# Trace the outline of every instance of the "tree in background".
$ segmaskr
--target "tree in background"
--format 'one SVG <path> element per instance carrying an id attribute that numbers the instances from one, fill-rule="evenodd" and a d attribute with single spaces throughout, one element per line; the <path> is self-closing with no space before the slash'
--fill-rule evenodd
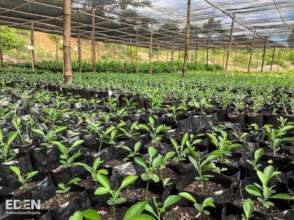
<path id="1" fill-rule="evenodd" d="M 55 58 L 57 62 L 59 58 L 59 52 L 58 54 L 60 47 L 61 49 L 62 44 L 61 46 L 61 36 L 53 34 L 49 34 L 49 39 L 53 41 L 55 44 L 55 50 L 56 48 L 55 53 Z"/>
<path id="2" fill-rule="evenodd" d="M 6 26 L 1 26 L 0 29 L 0 62 L 2 67 L 3 65 L 3 56 L 4 50 L 18 49 L 22 47 L 24 45 L 23 38 L 20 38 L 17 34 L 16 29 L 10 28 Z"/>

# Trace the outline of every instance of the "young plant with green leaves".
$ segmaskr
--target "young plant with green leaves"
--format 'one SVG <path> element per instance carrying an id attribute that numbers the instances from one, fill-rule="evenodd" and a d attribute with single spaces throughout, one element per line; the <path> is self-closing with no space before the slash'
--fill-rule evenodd
<path id="1" fill-rule="evenodd" d="M 135 157 L 134 160 L 136 163 L 144 168 L 144 172 L 141 174 L 141 178 L 142 180 L 147 182 L 146 186 L 146 190 L 145 194 L 147 197 L 147 195 L 149 188 L 150 181 L 152 181 L 156 183 L 160 182 L 160 177 L 158 176 L 159 170 L 160 167 L 163 160 L 163 157 L 160 153 L 159 155 L 157 149 L 153 147 L 149 147 L 148 150 L 148 157 L 147 161 L 142 157 Z"/>
<path id="2" fill-rule="evenodd" d="M 242 220 L 249 220 L 253 218 L 254 206 L 253 201 L 250 199 L 246 199 L 243 203 L 243 209 Z"/>
<path id="3" fill-rule="evenodd" d="M 129 125 L 125 124 L 127 126 L 121 126 L 119 129 L 120 132 L 122 132 L 122 135 L 129 139 L 133 139 L 135 137 L 140 133 L 138 133 L 139 127 L 138 122 L 134 122 Z"/>
<path id="4" fill-rule="evenodd" d="M 177 142 L 174 138 L 170 138 L 170 141 L 175 150 L 177 155 L 176 159 L 180 161 L 182 161 L 186 159 L 188 154 L 193 154 L 194 151 L 197 144 L 201 143 L 202 140 L 199 138 L 203 135 L 190 135 L 189 133 L 185 133 L 182 137 L 180 143 Z"/>
<path id="5" fill-rule="evenodd" d="M 85 142 L 83 141 L 85 140 L 77 140 L 69 147 L 66 146 L 60 142 L 56 141 L 53 141 L 52 144 L 57 146 L 60 152 L 59 157 L 60 158 L 59 163 L 64 167 L 68 167 L 73 166 L 76 159 L 80 157 L 81 153 L 78 151 L 76 151 L 76 148 Z"/>
<path id="6" fill-rule="evenodd" d="M 222 129 L 221 128 L 217 128 L 216 127 L 215 132 L 209 133 L 207 133 L 207 135 L 210 139 L 213 144 L 216 148 L 216 150 L 215 150 L 211 153 L 217 155 L 220 157 L 220 161 L 223 162 L 230 163 L 230 162 L 226 157 L 230 156 L 233 149 L 240 147 L 240 144 L 236 143 L 234 143 L 228 139 L 228 133 Z"/>
<path id="7" fill-rule="evenodd" d="M 145 210 L 154 216 L 156 220 L 161 220 L 165 212 L 172 206 L 181 200 L 181 197 L 178 195 L 171 195 L 167 197 L 163 203 L 159 203 L 156 199 L 157 198 L 153 197 L 153 202 L 154 208 L 149 204 L 146 205 Z"/>
<path id="8" fill-rule="evenodd" d="M 126 212 L 124 215 L 123 220 L 155 220 L 155 218 L 151 215 L 143 213 L 145 209 L 148 204 L 148 202 L 146 201 L 141 201 L 143 202 L 138 202 L 130 207 Z"/>
<path id="9" fill-rule="evenodd" d="M 96 189 L 94 194 L 97 196 L 106 195 L 106 194 L 110 194 L 110 198 L 106 201 L 108 205 L 113 207 L 113 219 L 116 219 L 116 205 L 119 205 L 124 203 L 128 200 L 127 199 L 121 196 L 121 191 L 128 186 L 134 183 L 138 178 L 138 176 L 128 176 L 123 179 L 120 185 L 117 189 L 112 189 L 110 185 L 109 179 L 105 176 L 100 174 L 97 174 L 97 181 L 102 185 Z"/>
<path id="10" fill-rule="evenodd" d="M 209 154 L 203 155 L 199 152 L 195 152 L 194 157 L 190 156 L 189 155 L 189 160 L 195 169 L 197 173 L 196 181 L 197 180 L 199 180 L 201 182 L 202 192 L 204 195 L 205 191 L 205 181 L 210 180 L 208 179 L 212 177 L 212 175 L 207 173 L 211 172 L 210 173 L 216 172 L 220 172 L 219 168 L 217 167 L 215 163 L 218 158 L 218 155 L 214 154 Z"/>
<path id="11" fill-rule="evenodd" d="M 101 216 L 98 214 L 96 210 L 92 209 L 86 209 L 88 210 L 80 211 L 81 210 L 74 212 L 75 213 L 71 216 L 70 216 L 69 220 L 102 220 Z"/>
<path id="12" fill-rule="evenodd" d="M 280 151 L 283 144 L 294 140 L 294 138 L 292 137 L 287 137 L 287 132 L 293 129 L 294 129 L 294 124 L 286 121 L 288 120 L 281 117 L 279 119 L 280 124 L 279 128 L 273 128 L 273 126 L 271 125 L 265 125 L 264 128 L 266 136 L 268 140 L 268 146 L 272 149 L 273 153 L 273 156 L 277 156 L 278 152 Z"/>
<path id="13" fill-rule="evenodd" d="M 210 215 L 210 212 L 206 209 L 211 208 L 215 208 L 215 206 L 213 198 L 210 197 L 205 199 L 202 203 L 198 202 L 197 201 L 190 193 L 186 192 L 182 192 L 178 194 L 180 195 L 179 196 L 186 199 L 191 202 L 192 202 L 193 206 L 197 211 L 196 219 L 197 218 L 199 218 L 203 216 L 204 215 Z"/>
<path id="14" fill-rule="evenodd" d="M 261 184 L 256 183 L 248 185 L 245 188 L 248 193 L 253 196 L 257 197 L 257 199 L 265 208 L 269 208 L 273 206 L 274 206 L 273 202 L 269 200 L 273 199 L 290 200 L 294 198 L 289 195 L 290 194 L 282 193 L 278 193 L 274 190 L 274 186 L 269 185 L 271 180 L 275 177 L 281 174 L 281 172 L 277 171 L 275 171 L 273 166 L 269 166 L 265 167 L 264 171 L 257 170 L 257 175 L 261 183 Z"/>
<path id="15" fill-rule="evenodd" d="M 254 153 L 254 156 L 252 160 L 247 160 L 247 161 L 254 169 L 255 170 L 257 171 L 259 168 L 260 170 L 261 164 L 259 164 L 260 159 L 261 159 L 264 154 L 264 149 L 262 148 L 257 149 Z"/>
<path id="16" fill-rule="evenodd" d="M 14 159 L 16 155 L 14 151 L 13 151 L 11 147 L 12 143 L 16 140 L 17 136 L 17 132 L 9 132 L 6 138 L 5 139 L 4 134 L 2 130 L 0 128 L 0 159 L 6 162 L 10 161 Z"/>
<path id="17" fill-rule="evenodd" d="M 89 165 L 85 163 L 80 163 L 82 162 L 74 163 L 78 166 L 80 166 L 84 169 L 90 174 L 93 181 L 97 182 L 97 176 L 98 174 L 103 175 L 108 175 L 108 170 L 103 168 L 99 169 L 99 168 L 103 163 L 103 162 L 98 156 L 93 162 L 92 166 Z"/>
<path id="18" fill-rule="evenodd" d="M 37 135 L 41 137 L 43 139 L 41 144 L 39 145 L 45 149 L 47 149 L 51 148 L 52 142 L 58 140 L 58 134 L 59 134 L 67 129 L 67 127 L 65 126 L 55 126 L 51 129 L 47 131 L 49 132 L 45 133 L 42 129 L 34 128 L 32 128 L 32 133 Z"/>
<path id="19" fill-rule="evenodd" d="M 123 146 L 123 147 L 128 153 L 128 154 L 124 159 L 124 161 L 133 160 L 135 157 L 140 156 L 140 151 L 142 147 L 142 143 L 140 142 L 136 142 L 134 146 L 133 147 Z"/>
<path id="20" fill-rule="evenodd" d="M 161 142 L 162 138 L 162 134 L 166 132 L 170 129 L 170 127 L 163 124 L 159 125 L 156 125 L 155 118 L 151 116 L 149 116 L 147 124 L 139 124 L 139 128 L 145 130 L 149 135 L 152 141 L 152 143 L 157 144 Z"/>
<path id="21" fill-rule="evenodd" d="M 58 190 L 55 192 L 59 194 L 64 194 L 69 192 L 70 191 L 72 186 L 75 185 L 79 184 L 81 182 L 81 178 L 77 177 L 75 177 L 73 178 L 66 183 L 59 183 L 58 186 Z"/>
<path id="22" fill-rule="evenodd" d="M 36 171 L 32 171 L 25 174 L 21 172 L 20 168 L 16 166 L 11 166 L 9 167 L 12 172 L 16 175 L 18 181 L 21 185 L 21 189 L 26 187 L 26 186 L 33 178 L 34 177 L 40 172 Z"/>

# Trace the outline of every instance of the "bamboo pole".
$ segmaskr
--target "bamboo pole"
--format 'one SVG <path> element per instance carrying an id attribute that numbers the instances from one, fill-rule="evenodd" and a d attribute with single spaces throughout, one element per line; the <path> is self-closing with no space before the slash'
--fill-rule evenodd
<path id="1" fill-rule="evenodd" d="M 234 27 L 235 19 L 235 14 L 233 14 L 233 16 L 231 26 L 230 35 L 229 42 L 227 50 L 226 60 L 225 67 L 225 77 L 228 77 L 228 68 L 229 60 L 230 52 L 232 44 L 232 39 Z"/>
<path id="2" fill-rule="evenodd" d="M 150 33 L 149 48 L 149 73 L 152 73 L 152 59 L 153 53 L 152 55 L 153 50 L 152 52 L 153 46 L 153 23 L 152 21 L 150 28 Z"/>
<path id="3" fill-rule="evenodd" d="M 251 71 L 251 67 L 253 54 L 254 47 L 255 45 L 256 31 L 254 31 L 251 45 L 249 58 L 248 67 L 248 73 L 252 72 Z"/>
<path id="4" fill-rule="evenodd" d="M 81 72 L 82 72 L 82 67 L 81 62 L 82 58 L 81 51 L 81 43 L 80 28 L 80 11 L 78 8 L 77 13 L 77 41 L 78 57 L 78 71 Z"/>
<path id="5" fill-rule="evenodd" d="M 174 70 L 174 39 L 173 37 L 171 44 L 171 57 L 170 62 L 171 60 L 171 72 L 175 71 Z"/>
<path id="6" fill-rule="evenodd" d="M 189 46 L 190 34 L 190 30 L 191 14 L 191 0 L 187 0 L 187 22 L 186 29 L 185 44 L 184 57 L 184 61 L 182 71 L 182 77 L 184 77 L 187 69 L 187 60 L 189 56 Z"/>
<path id="7" fill-rule="evenodd" d="M 64 21 L 63 40 L 63 47 L 64 71 L 64 82 L 65 84 L 69 84 L 72 83 L 72 74 L 71 55 L 71 4 L 72 4 L 71 0 L 64 0 Z"/>
<path id="8" fill-rule="evenodd" d="M 262 64 L 261 67 L 261 72 L 265 71 L 264 70 L 265 58 L 266 54 L 267 40 L 266 38 L 264 45 L 263 52 Z"/>
<path id="9" fill-rule="evenodd" d="M 273 50 L 272 54 L 271 65 L 270 70 L 272 73 L 273 67 L 273 65 L 276 51 L 276 47 L 274 47 Z"/>
<path id="10" fill-rule="evenodd" d="M 31 51 L 31 55 L 32 55 L 31 57 L 32 61 L 31 59 L 32 67 L 32 71 L 35 72 L 35 47 L 34 32 L 34 21 L 31 21 L 31 48 L 32 46 Z"/>
<path id="11" fill-rule="evenodd" d="M 96 11 L 95 7 L 92 7 L 92 23 L 91 40 L 91 54 L 92 68 L 92 72 L 96 72 L 96 36 L 95 23 Z"/>

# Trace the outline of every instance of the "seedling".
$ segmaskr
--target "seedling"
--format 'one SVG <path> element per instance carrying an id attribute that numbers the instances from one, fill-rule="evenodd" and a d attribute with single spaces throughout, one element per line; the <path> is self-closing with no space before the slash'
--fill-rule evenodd
<path id="1" fill-rule="evenodd" d="M 210 154 L 203 156 L 199 153 L 201 152 L 196 152 L 195 157 L 189 156 L 189 159 L 195 169 L 197 173 L 197 175 L 196 179 L 200 180 L 202 188 L 202 192 L 204 195 L 205 191 L 205 181 L 210 180 L 208 179 L 212 177 L 213 176 L 205 173 L 209 171 L 214 172 L 218 172 L 218 169 L 214 162 L 218 159 L 218 155 L 212 154 Z"/>
<path id="2" fill-rule="evenodd" d="M 251 199 L 248 199 L 244 201 L 243 205 L 243 209 L 242 220 L 250 220 L 253 216 L 254 209 L 254 205 Z"/>
<path id="3" fill-rule="evenodd" d="M 58 191 L 57 189 L 56 193 L 61 194 L 67 193 L 72 189 L 70 188 L 74 185 L 76 185 L 82 180 L 78 177 L 75 177 L 73 178 L 66 183 L 59 183 L 58 186 Z"/>
<path id="4" fill-rule="evenodd" d="M 221 162 L 225 162 L 229 163 L 230 162 L 226 159 L 225 158 L 226 156 L 230 156 L 232 150 L 241 146 L 237 143 L 234 143 L 228 139 L 228 133 L 221 129 L 217 129 L 216 132 L 211 133 L 207 133 L 207 134 L 211 141 L 217 149 L 212 152 L 212 154 L 215 154 L 220 156 L 220 158 Z"/>
<path id="5" fill-rule="evenodd" d="M 19 168 L 16 166 L 11 166 L 9 167 L 12 172 L 17 176 L 18 180 L 18 181 L 21 185 L 21 189 L 25 187 L 27 183 L 29 183 L 32 179 L 34 177 L 40 172 L 36 171 L 33 171 L 26 174 L 22 174 L 20 168 Z"/>
<path id="6" fill-rule="evenodd" d="M 82 211 L 78 211 L 74 212 L 74 214 L 68 219 L 71 220 L 100 220 L 102 219 L 100 215 L 98 214 L 96 210 L 90 209 L 89 209 Z"/>
<path id="7" fill-rule="evenodd" d="M 94 194 L 98 196 L 109 194 L 110 194 L 110 198 L 106 201 L 108 205 L 113 207 L 113 219 L 116 219 L 116 213 L 115 206 L 118 205 L 125 203 L 127 201 L 126 198 L 125 198 L 121 196 L 121 191 L 125 188 L 131 184 L 133 184 L 138 178 L 138 176 L 128 176 L 123 179 L 118 189 L 112 189 L 110 185 L 110 183 L 107 177 L 103 175 L 97 174 L 97 180 L 101 185 L 101 187 L 99 187 L 96 189 Z"/>
<path id="8" fill-rule="evenodd" d="M 292 129 L 294 129 L 294 127 L 293 123 L 291 123 L 287 122 L 287 120 L 281 117 L 279 120 L 280 124 L 279 128 L 276 129 L 271 126 L 273 125 L 265 125 L 264 127 L 267 138 L 268 138 L 269 146 L 272 150 L 273 152 L 273 156 L 276 156 L 277 154 L 281 149 L 281 147 L 284 143 L 289 142 L 293 140 L 293 137 L 286 137 L 288 131 Z"/>
<path id="9" fill-rule="evenodd" d="M 57 141 L 57 136 L 62 132 L 68 128 L 65 126 L 57 126 L 55 127 L 54 127 L 46 133 L 43 130 L 34 128 L 32 130 L 33 133 L 37 135 L 42 137 L 43 138 L 43 142 L 39 145 L 41 146 L 45 148 L 43 149 L 48 149 L 50 148 L 53 141 Z"/>
<path id="10" fill-rule="evenodd" d="M 127 152 L 128 150 L 128 154 L 126 158 L 124 158 L 125 161 L 130 160 L 136 157 L 136 156 L 140 156 L 140 153 L 139 152 L 142 147 L 142 143 L 141 142 L 137 142 L 133 147 L 133 148 L 127 146 L 123 146 L 123 147 Z"/>
<path id="11" fill-rule="evenodd" d="M 157 126 L 155 122 L 155 118 L 151 116 L 148 119 L 148 123 L 146 124 L 139 124 L 139 127 L 149 133 L 150 136 L 153 143 L 160 143 L 160 142 L 162 139 L 162 133 L 168 132 L 167 131 L 171 128 L 163 124 Z"/>
<path id="12" fill-rule="evenodd" d="M 251 160 L 247 160 L 247 161 L 254 169 L 255 170 L 257 171 L 261 166 L 261 164 L 259 164 L 259 162 L 261 158 L 264 154 L 264 150 L 261 148 L 260 148 L 256 150 L 254 154 L 254 158 L 250 161 Z"/>
<path id="13" fill-rule="evenodd" d="M 79 146 L 85 142 L 82 140 L 77 140 L 69 147 L 67 147 L 63 144 L 57 141 L 53 141 L 52 144 L 56 145 L 58 148 L 60 152 L 59 157 L 60 158 L 59 163 L 64 167 L 68 167 L 72 166 L 76 159 L 80 157 L 80 152 L 75 152 L 75 149 Z"/>
<path id="14" fill-rule="evenodd" d="M 83 167 L 85 170 L 89 172 L 93 181 L 97 181 L 96 177 L 97 177 L 98 174 L 103 175 L 108 175 L 108 170 L 106 169 L 99 169 L 99 168 L 103 163 L 103 162 L 100 158 L 96 158 L 93 163 L 92 166 L 87 165 L 89 164 L 78 162 L 80 163 L 76 163 L 76 165 Z"/>
<path id="15" fill-rule="evenodd" d="M 257 175 L 262 185 L 256 183 L 248 185 L 245 188 L 248 193 L 256 197 L 257 197 L 257 199 L 265 208 L 269 208 L 275 205 L 269 200 L 274 199 L 289 200 L 293 198 L 289 195 L 285 193 L 280 193 L 276 194 L 276 192 L 273 188 L 275 187 L 273 186 L 269 186 L 269 182 L 273 179 L 272 178 L 281 174 L 281 172 L 275 171 L 273 165 L 272 167 L 271 165 L 266 167 L 263 171 L 257 170 Z"/>
<path id="16" fill-rule="evenodd" d="M 161 220 L 162 215 L 173 205 L 180 201 L 181 199 L 182 198 L 178 195 L 171 195 L 166 198 L 166 200 L 161 204 L 160 204 L 157 202 L 155 197 L 153 197 L 153 202 L 155 209 L 149 204 L 146 205 L 145 210 L 154 216 L 156 220 Z"/>
<path id="17" fill-rule="evenodd" d="M 123 134 L 125 137 L 131 139 L 137 136 L 139 127 L 138 124 L 138 122 L 133 122 L 130 126 L 127 127 L 123 127 L 123 126 L 118 129 L 123 133 Z"/>
<path id="18" fill-rule="evenodd" d="M 160 180 L 159 176 L 157 174 L 159 170 L 161 164 L 163 160 L 163 156 L 159 154 L 158 153 L 157 149 L 153 147 L 149 147 L 148 150 L 148 158 L 147 163 L 146 163 L 144 158 L 140 157 L 135 157 L 134 160 L 136 163 L 144 168 L 144 172 L 141 174 L 141 178 L 142 180 L 147 182 L 145 195 L 146 195 L 147 198 L 147 195 L 149 188 L 150 181 L 152 181 L 156 183 L 158 183 Z"/>
<path id="19" fill-rule="evenodd" d="M 147 220 L 155 220 L 155 218 L 153 216 L 146 214 L 143 213 L 148 203 L 147 201 L 142 201 L 144 202 L 139 202 L 131 206 L 126 212 L 123 218 L 123 220 L 138 220 L 142 219 Z"/>
<path id="20" fill-rule="evenodd" d="M 199 218 L 204 215 L 210 215 L 210 213 L 207 209 L 210 207 L 214 208 L 215 206 L 213 198 L 210 197 L 205 199 L 202 203 L 197 202 L 195 198 L 190 194 L 187 192 L 182 192 L 178 194 L 184 198 L 193 203 L 194 208 L 197 209 L 197 213 L 196 218 Z"/>
<path id="21" fill-rule="evenodd" d="M 0 158 L 5 162 L 13 160 L 15 157 L 16 156 L 14 151 L 11 149 L 11 145 L 15 140 L 17 137 L 17 132 L 12 132 L 8 133 L 8 136 L 6 141 L 5 142 L 4 138 L 5 140 L 4 135 L 1 129 L 0 130 Z"/>

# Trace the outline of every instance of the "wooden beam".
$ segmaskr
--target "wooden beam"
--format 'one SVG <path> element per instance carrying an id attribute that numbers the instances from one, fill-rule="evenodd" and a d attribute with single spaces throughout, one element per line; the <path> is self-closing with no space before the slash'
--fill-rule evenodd
<path id="1" fill-rule="evenodd" d="M 190 30 L 191 14 L 191 0 L 187 0 L 187 20 L 186 29 L 185 42 L 184 59 L 182 71 L 182 77 L 184 77 L 187 69 L 187 60 L 189 56 L 189 46 L 190 34 Z"/>
<path id="2" fill-rule="evenodd" d="M 198 56 L 198 49 L 197 44 L 196 42 L 195 51 L 195 66 L 197 64 Z"/>
<path id="3" fill-rule="evenodd" d="M 64 70 L 64 82 L 65 84 L 69 84 L 72 83 L 72 73 L 71 54 L 71 4 L 72 4 L 71 0 L 64 0 L 64 17 L 63 22 L 64 20 L 63 39 L 63 50 Z"/>
<path id="4" fill-rule="evenodd" d="M 32 71 L 35 72 L 35 47 L 34 32 L 34 21 L 31 21 L 31 56 L 32 54 L 31 59 L 32 67 Z"/>
<path id="5" fill-rule="evenodd" d="M 152 64 L 153 48 L 153 21 L 150 26 L 150 33 L 149 48 L 149 73 L 152 73 Z"/>
<path id="6" fill-rule="evenodd" d="M 254 31 L 251 45 L 249 58 L 248 67 L 248 73 L 252 72 L 251 71 L 251 68 L 253 53 L 254 48 L 255 44 L 256 35 L 256 31 Z"/>
<path id="7" fill-rule="evenodd" d="M 92 7 L 92 14 L 91 12 L 92 23 L 91 40 L 91 56 L 92 68 L 92 72 L 96 72 L 96 30 L 95 28 L 96 9 L 95 7 Z"/>
<path id="8" fill-rule="evenodd" d="M 232 40 L 234 27 L 235 21 L 235 14 L 233 14 L 233 16 L 231 26 L 230 35 L 229 42 L 227 50 L 226 60 L 225 69 L 225 76 L 228 77 L 228 68 L 229 60 L 230 52 L 232 44 Z"/>
<path id="9" fill-rule="evenodd" d="M 270 71 L 272 72 L 273 68 L 273 65 L 276 51 L 276 47 L 274 47 L 273 50 L 272 54 L 271 63 Z"/>
<path id="10" fill-rule="evenodd" d="M 77 41 L 78 57 L 78 71 L 81 72 L 82 72 L 82 66 L 81 61 L 82 63 L 81 47 L 81 38 L 80 33 L 81 35 L 80 30 L 80 11 L 78 8 L 77 13 Z"/>
<path id="11" fill-rule="evenodd" d="M 171 57 L 170 62 L 171 60 L 171 72 L 175 71 L 174 70 L 174 39 L 173 37 L 171 44 Z"/>
<path id="12" fill-rule="evenodd" d="M 206 64 L 208 67 L 209 61 L 209 48 L 207 45 L 206 50 Z"/>
<path id="13" fill-rule="evenodd" d="M 136 73 L 140 72 L 139 71 L 139 39 L 138 32 L 138 28 L 136 25 Z"/>
<path id="14" fill-rule="evenodd" d="M 261 72 L 265 71 L 264 70 L 265 58 L 266 54 L 267 42 L 267 38 L 264 43 L 263 54 L 262 63 L 261 68 Z"/>

